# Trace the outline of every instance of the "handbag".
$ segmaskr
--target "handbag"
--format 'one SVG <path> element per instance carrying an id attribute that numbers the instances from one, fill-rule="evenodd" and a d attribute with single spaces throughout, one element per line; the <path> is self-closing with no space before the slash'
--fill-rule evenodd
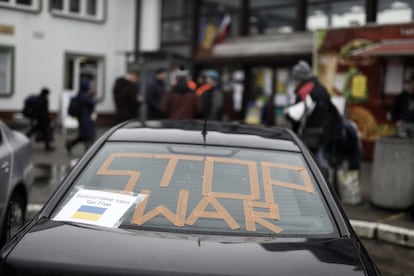
<path id="1" fill-rule="evenodd" d="M 324 132 L 324 127 L 308 126 L 306 125 L 308 117 L 310 116 L 313 110 L 313 107 L 309 113 L 309 107 L 305 104 L 304 106 L 305 108 L 303 116 L 302 116 L 298 130 L 298 134 L 299 136 L 306 145 L 312 150 L 317 150 L 320 146 L 322 144 Z"/>

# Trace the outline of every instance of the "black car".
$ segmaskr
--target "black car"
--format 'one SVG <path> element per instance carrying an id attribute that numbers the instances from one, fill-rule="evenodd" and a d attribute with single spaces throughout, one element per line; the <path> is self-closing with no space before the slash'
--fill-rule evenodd
<path id="1" fill-rule="evenodd" d="M 40 213 L 16 235 L 10 240 L 1 253 L 1 275 L 377 275 L 378 271 L 352 229 L 342 210 L 309 152 L 293 133 L 288 129 L 255 127 L 232 123 L 163 121 L 142 123 L 135 121 L 129 121 L 112 129 L 94 145 L 70 172 Z"/>

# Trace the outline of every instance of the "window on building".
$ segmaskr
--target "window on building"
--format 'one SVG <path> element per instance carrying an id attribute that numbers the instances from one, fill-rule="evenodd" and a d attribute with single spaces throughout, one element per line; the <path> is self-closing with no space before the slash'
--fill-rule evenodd
<path id="1" fill-rule="evenodd" d="M 250 27 L 250 34 L 267 34 L 282 33 L 291 32 L 294 30 L 296 23 L 296 9 L 293 5 L 288 7 L 284 7 L 271 9 L 261 9 L 253 10 L 250 17 L 249 21 Z"/>
<path id="2" fill-rule="evenodd" d="M 32 4 L 32 0 L 16 0 L 16 4 L 20 5 L 24 5 L 31 6 Z"/>
<path id="3" fill-rule="evenodd" d="M 191 15 L 192 11 L 193 4 L 194 0 L 177 0 L 173 1 L 169 0 L 165 0 L 163 1 L 162 10 L 162 14 L 163 18 L 180 17 L 187 16 Z"/>
<path id="4" fill-rule="evenodd" d="M 50 10 L 53 15 L 60 16 L 68 18 L 85 20 L 92 21 L 103 21 L 106 7 L 106 0 L 50 0 Z"/>
<path id="5" fill-rule="evenodd" d="M 61 10 L 59 11 L 63 10 L 63 0 L 52 0 L 51 3 L 51 9 L 54 10 Z"/>
<path id="6" fill-rule="evenodd" d="M 92 16 L 96 15 L 97 11 L 97 5 L 96 0 L 88 0 L 87 3 L 87 13 L 88 15 L 92 15 Z"/>
<path id="7" fill-rule="evenodd" d="M 162 41 L 165 42 L 188 42 L 191 40 L 192 36 L 192 21 L 189 17 L 185 19 L 164 21 L 162 24 Z"/>
<path id="8" fill-rule="evenodd" d="M 162 11 L 161 46 L 164 51 L 170 52 L 187 57 L 191 57 L 192 54 L 191 49 L 191 44 L 193 32 L 193 16 L 192 14 L 194 2 L 193 0 L 163 0 L 162 5 Z"/>
<path id="9" fill-rule="evenodd" d="M 192 36 L 192 8 L 195 1 L 189 0 L 178 0 L 174 1 L 168 0 L 164 0 L 162 4 L 162 42 L 167 44 L 171 43 L 178 44 L 190 44 Z"/>
<path id="10" fill-rule="evenodd" d="M 281 1 L 262 0 L 257 1 L 250 1 L 250 13 L 249 24 L 250 28 L 249 32 L 253 35 L 258 34 L 268 34 L 281 33 L 292 32 L 295 27 L 297 19 L 296 14 L 296 1 L 279 0 Z"/>
<path id="11" fill-rule="evenodd" d="M 378 0 L 377 22 L 382 24 L 387 23 L 401 23 L 410 22 L 414 20 L 414 1 L 410 0 Z"/>
<path id="12" fill-rule="evenodd" d="M 80 0 L 70 0 L 69 5 L 69 11 L 75 13 L 79 13 L 80 11 Z"/>
<path id="13" fill-rule="evenodd" d="M 13 86 L 13 79 L 14 53 L 14 49 L 10 47 L 6 47 L 0 46 L 0 96 L 8 96 L 12 94 Z"/>
<path id="14" fill-rule="evenodd" d="M 40 10 L 40 0 L 0 0 L 0 8 L 4 7 L 5 8 L 15 9 L 24 11 L 35 12 Z"/>
<path id="15" fill-rule="evenodd" d="M 337 1 L 327 1 L 309 1 L 307 12 L 307 30 L 315 30 L 319 28 L 338 27 L 358 26 L 366 24 L 365 0 Z"/>
<path id="16" fill-rule="evenodd" d="M 96 94 L 97 99 L 102 99 L 104 96 L 104 82 L 105 60 L 103 56 L 95 56 L 85 55 L 73 53 L 68 53 L 65 55 L 64 80 L 64 89 L 72 91 L 78 91 L 80 82 L 82 80 L 86 80 L 90 82 L 91 88 Z"/>

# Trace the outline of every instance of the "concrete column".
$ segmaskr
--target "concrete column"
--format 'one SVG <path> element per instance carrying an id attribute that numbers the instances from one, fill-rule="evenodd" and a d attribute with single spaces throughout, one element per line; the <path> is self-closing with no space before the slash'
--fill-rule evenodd
<path id="1" fill-rule="evenodd" d="M 161 40 L 161 32 L 162 0 L 141 0 L 140 29 L 140 51 L 156 51 L 160 50 Z"/>

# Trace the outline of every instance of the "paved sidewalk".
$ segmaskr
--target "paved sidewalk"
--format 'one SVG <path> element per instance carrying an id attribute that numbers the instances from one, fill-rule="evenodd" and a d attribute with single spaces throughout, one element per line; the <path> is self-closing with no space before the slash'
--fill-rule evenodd
<path id="1" fill-rule="evenodd" d="M 363 162 L 361 172 L 361 178 L 360 183 L 363 194 L 364 203 L 356 206 L 343 205 L 344 209 L 354 228 L 360 237 L 371 239 L 376 239 L 385 241 L 414 248 L 414 219 L 410 217 L 410 213 L 399 210 L 387 210 L 372 206 L 369 201 L 371 182 L 372 162 Z M 45 152 L 43 144 L 33 143 L 34 152 L 33 156 L 34 164 L 39 165 L 67 166 L 75 159 L 81 157 L 84 149 L 81 143 L 73 149 L 72 155 L 68 155 L 64 148 L 65 140 L 60 132 L 56 132 L 54 144 L 57 150 L 53 152 Z M 98 128 L 98 136 L 110 129 L 109 128 Z M 69 132 L 68 136 L 72 138 L 77 132 Z"/>

